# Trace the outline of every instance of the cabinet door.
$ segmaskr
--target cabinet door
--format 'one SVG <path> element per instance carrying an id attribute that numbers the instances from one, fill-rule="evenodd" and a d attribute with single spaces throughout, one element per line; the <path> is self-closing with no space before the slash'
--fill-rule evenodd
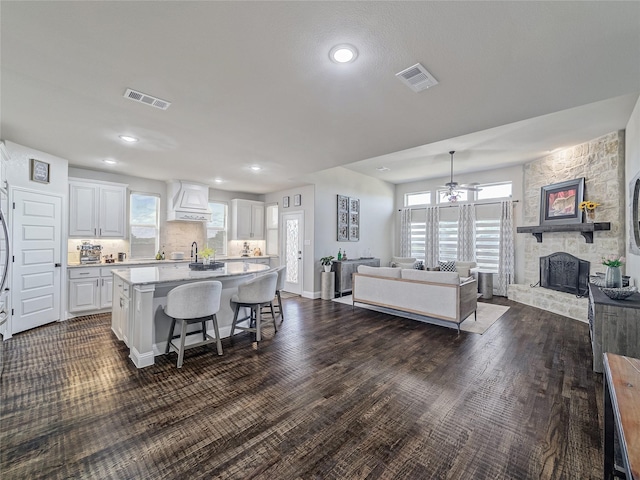
<path id="1" fill-rule="evenodd" d="M 100 308 L 111 308 L 113 299 L 113 277 L 104 277 L 100 279 Z"/>
<path id="2" fill-rule="evenodd" d="M 98 210 L 97 206 L 98 192 L 98 187 L 93 185 L 70 184 L 70 191 L 69 202 L 70 206 L 69 227 L 69 237 L 84 237 L 93 238 L 97 236 L 97 218 Z"/>
<path id="3" fill-rule="evenodd" d="M 100 187 L 99 216 L 99 229 L 98 236 L 105 238 L 125 238 L 126 209 L 126 189 L 119 187 L 110 187 L 104 186 Z"/>
<path id="4" fill-rule="evenodd" d="M 252 220 L 251 229 L 251 239 L 256 240 L 264 240 L 264 205 L 260 204 L 251 204 L 251 216 Z"/>
<path id="5" fill-rule="evenodd" d="M 252 213 L 253 207 L 251 203 L 241 202 L 239 201 L 235 203 L 235 210 L 234 214 L 235 220 L 235 239 L 240 240 L 248 240 L 252 239 L 252 233 L 253 229 L 252 220 Z"/>
<path id="6" fill-rule="evenodd" d="M 69 280 L 69 311 L 74 313 L 99 309 L 99 283 L 100 279 L 96 277 L 97 278 L 75 279 Z"/>

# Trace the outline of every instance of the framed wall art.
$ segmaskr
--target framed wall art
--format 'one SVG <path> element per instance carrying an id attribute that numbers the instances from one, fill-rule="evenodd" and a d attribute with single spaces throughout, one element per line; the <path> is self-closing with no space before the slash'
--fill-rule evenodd
<path id="1" fill-rule="evenodd" d="M 578 205 L 583 201 L 585 177 L 562 182 L 541 187 L 540 220 L 540 225 L 567 224 L 582 223 L 582 213 Z"/>
<path id="2" fill-rule="evenodd" d="M 349 241 L 349 197 L 341 195 L 337 195 L 337 241 Z"/>
<path id="3" fill-rule="evenodd" d="M 283 208 L 289 208 L 289 196 L 285 196 L 284 198 L 283 196 Z"/>
<path id="4" fill-rule="evenodd" d="M 297 194 L 295 195 L 294 196 L 294 206 L 301 206 L 301 194 Z"/>
<path id="5" fill-rule="evenodd" d="M 359 199 L 351 198 L 349 200 L 349 241 L 359 241 L 359 234 L 360 212 L 360 203 Z"/>
<path id="6" fill-rule="evenodd" d="M 50 167 L 49 163 L 48 163 L 34 159 L 31 159 L 30 180 L 41 183 L 50 183 Z"/>

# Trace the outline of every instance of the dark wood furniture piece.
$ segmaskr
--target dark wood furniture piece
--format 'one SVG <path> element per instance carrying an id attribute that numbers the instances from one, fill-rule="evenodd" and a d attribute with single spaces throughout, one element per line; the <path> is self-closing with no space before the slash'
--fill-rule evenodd
<path id="1" fill-rule="evenodd" d="M 549 225 L 541 225 L 517 227 L 517 233 L 530 233 L 536 237 L 538 243 L 542 243 L 542 234 L 545 232 L 564 232 L 575 231 L 580 232 L 585 239 L 586 243 L 593 243 L 593 231 L 605 231 L 611 229 L 610 222 L 597 222 L 595 223 L 563 224 Z"/>
<path id="2" fill-rule="evenodd" d="M 358 266 L 363 265 L 378 267 L 380 266 L 380 259 L 374 258 L 369 259 L 358 259 L 342 261 L 333 261 L 333 271 L 335 271 L 335 291 L 337 296 L 341 296 L 345 293 L 350 293 L 352 290 L 352 275 L 357 272 Z"/>
<path id="3" fill-rule="evenodd" d="M 616 478 L 626 478 L 626 480 L 640 480 L 640 359 L 605 353 L 604 358 L 604 462 L 604 480 L 610 480 Z M 616 459 L 620 459 L 620 464 L 616 465 Z M 619 451 L 616 456 L 616 445 Z"/>
<path id="4" fill-rule="evenodd" d="M 605 295 L 596 285 L 589 283 L 589 305 L 588 315 L 593 355 L 593 371 L 603 373 L 603 354 L 606 352 L 640 358 L 640 293 L 636 293 L 624 300 L 614 300 Z"/>

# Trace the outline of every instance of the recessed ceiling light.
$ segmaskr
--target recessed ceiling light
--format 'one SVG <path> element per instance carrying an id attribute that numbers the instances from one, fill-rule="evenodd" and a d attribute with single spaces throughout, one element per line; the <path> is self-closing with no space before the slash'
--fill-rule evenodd
<path id="1" fill-rule="evenodd" d="M 262 168 L 260 166 L 256 165 L 252 165 L 250 168 L 251 170 L 256 171 L 260 171 Z"/>
<path id="2" fill-rule="evenodd" d="M 109 165 L 114 165 L 118 162 L 112 159 L 104 159 L 103 162 Z"/>
<path id="3" fill-rule="evenodd" d="M 138 142 L 138 138 L 132 136 L 124 135 L 120 135 L 119 138 L 124 141 L 129 143 L 133 143 Z"/>
<path id="4" fill-rule="evenodd" d="M 223 183 L 223 180 L 220 178 L 215 178 L 214 181 L 216 183 Z"/>
<path id="5" fill-rule="evenodd" d="M 333 47 L 330 51 L 329 56 L 332 61 L 336 63 L 349 63 L 354 62 L 358 55 L 358 52 L 356 48 L 351 45 L 345 44 L 341 44 Z"/>
<path id="6" fill-rule="evenodd" d="M 389 171 L 391 170 L 387 167 L 383 166 L 379 167 L 377 167 L 376 170 L 382 172 Z"/>

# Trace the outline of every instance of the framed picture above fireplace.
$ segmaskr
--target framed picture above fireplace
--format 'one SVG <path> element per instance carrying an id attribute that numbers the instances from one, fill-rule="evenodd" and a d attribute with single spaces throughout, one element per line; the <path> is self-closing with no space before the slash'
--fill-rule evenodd
<path id="1" fill-rule="evenodd" d="M 579 208 L 579 204 L 583 201 L 585 177 L 562 182 L 541 187 L 540 225 L 569 224 L 582 223 L 582 212 Z"/>

